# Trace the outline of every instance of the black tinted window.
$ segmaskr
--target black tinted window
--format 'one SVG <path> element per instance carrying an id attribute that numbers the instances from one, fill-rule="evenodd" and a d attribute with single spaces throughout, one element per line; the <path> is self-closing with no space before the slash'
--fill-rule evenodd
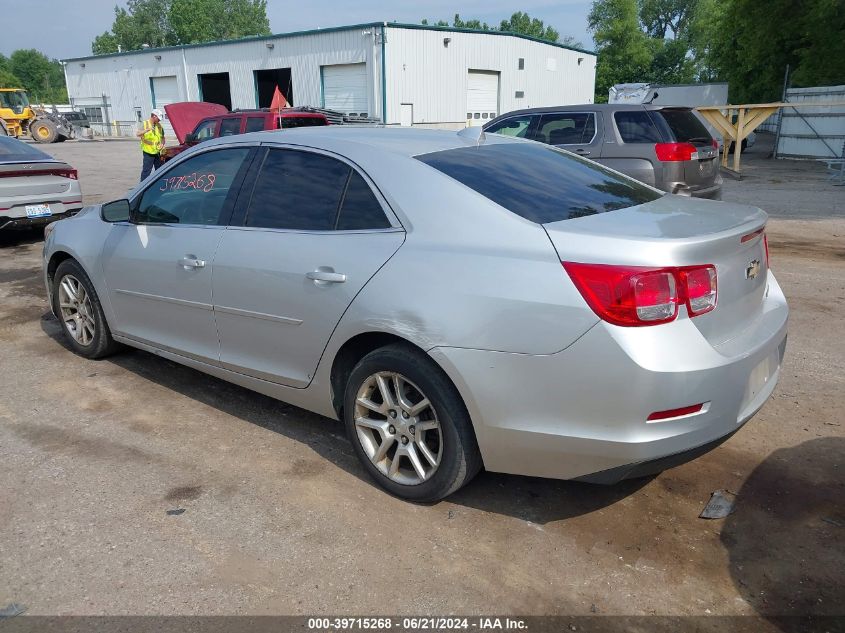
<path id="1" fill-rule="evenodd" d="M 662 120 L 666 125 L 671 135 L 676 142 L 688 142 L 702 144 L 709 144 L 713 141 L 711 135 L 708 130 L 692 111 L 688 110 L 678 110 L 664 109 L 658 111 L 652 112 L 652 116 L 657 120 Z"/>
<path id="2" fill-rule="evenodd" d="M 214 225 L 222 223 L 220 216 L 232 184 L 248 152 L 248 147 L 210 151 L 186 160 L 165 171 L 144 193 L 138 206 L 137 221 L 144 223 L 190 224 Z"/>
<path id="3" fill-rule="evenodd" d="M 514 213 L 534 222 L 545 223 L 585 216 L 641 204 L 658 198 L 662 195 L 640 183 L 611 173 L 593 162 L 568 155 L 554 148 L 534 144 L 513 142 L 455 149 L 421 155 L 416 158 L 460 182 Z"/>
<path id="4" fill-rule="evenodd" d="M 219 135 L 221 137 L 222 137 L 240 134 L 241 118 L 227 118 L 222 120 Z"/>
<path id="5" fill-rule="evenodd" d="M 371 189 L 361 175 L 353 170 L 348 182 L 336 228 L 340 230 L 356 230 L 390 228 L 390 225 L 379 203 Z"/>
<path id="6" fill-rule="evenodd" d="M 654 123 L 647 112 L 643 110 L 636 111 L 622 111 L 614 113 L 614 118 L 622 140 L 626 143 L 658 143 L 664 141 Z"/>
<path id="7" fill-rule="evenodd" d="M 245 132 L 252 132 L 261 131 L 265 129 L 265 119 L 262 115 L 261 117 L 247 117 L 246 121 Z"/>
<path id="8" fill-rule="evenodd" d="M 330 230 L 334 228 L 339 206 L 350 171 L 349 166 L 337 160 L 323 155 L 299 151 L 274 149 L 269 151 L 256 182 L 246 221 L 247 226 L 269 228 L 303 230 Z"/>
<path id="9" fill-rule="evenodd" d="M 321 126 L 325 125 L 325 119 L 318 117 L 285 117 L 281 119 L 281 127 L 285 129 L 290 128 L 304 127 L 317 126 Z"/>
<path id="10" fill-rule="evenodd" d="M 8 136 L 0 136 L 0 161 L 21 162 L 43 160 L 55 160 L 50 156 L 43 152 L 28 144 Z"/>

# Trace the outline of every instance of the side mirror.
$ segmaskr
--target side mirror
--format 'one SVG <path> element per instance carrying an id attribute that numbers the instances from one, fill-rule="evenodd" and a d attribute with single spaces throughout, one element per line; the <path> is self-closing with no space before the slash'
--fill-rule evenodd
<path id="1" fill-rule="evenodd" d="M 189 133 L 185 135 L 185 143 L 188 144 L 192 143 L 196 143 L 198 142 L 197 135 L 193 133 Z"/>
<path id="2" fill-rule="evenodd" d="M 130 205 L 128 199 L 121 199 L 104 204 L 101 208 L 101 216 L 104 221 L 111 223 L 129 221 L 130 217 Z"/>

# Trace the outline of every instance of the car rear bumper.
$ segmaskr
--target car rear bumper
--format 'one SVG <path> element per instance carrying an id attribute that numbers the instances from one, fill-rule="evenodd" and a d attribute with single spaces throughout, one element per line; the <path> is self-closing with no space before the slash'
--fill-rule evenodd
<path id="1" fill-rule="evenodd" d="M 0 213 L 0 230 L 7 229 L 25 229 L 45 225 L 56 221 L 74 216 L 82 209 L 82 204 L 77 208 L 73 208 L 56 213 L 53 213 L 49 216 L 34 217 L 16 216 L 11 216 Z"/>
<path id="2" fill-rule="evenodd" d="M 788 307 L 776 280 L 771 275 L 766 305 L 752 327 L 721 348 L 712 347 L 688 317 L 654 328 L 621 328 L 600 322 L 569 347 L 555 354 L 540 356 L 438 347 L 430 352 L 455 382 L 470 411 L 486 469 L 524 475 L 613 483 L 627 477 L 644 475 L 691 459 L 711 449 L 738 430 L 763 406 L 777 383 L 785 349 Z M 650 413 L 704 403 L 701 412 L 657 422 L 647 422 Z"/>
<path id="3" fill-rule="evenodd" d="M 703 198 L 717 200 L 721 200 L 722 196 L 722 178 L 719 176 L 713 184 L 706 186 L 689 186 L 683 183 L 675 183 L 670 192 L 681 195 L 698 198 Z"/>

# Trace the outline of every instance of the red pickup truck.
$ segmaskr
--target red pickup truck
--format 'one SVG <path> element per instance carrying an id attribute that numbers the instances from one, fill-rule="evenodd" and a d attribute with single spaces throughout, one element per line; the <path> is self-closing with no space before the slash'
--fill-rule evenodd
<path id="1" fill-rule="evenodd" d="M 228 111 L 223 105 L 203 102 L 183 102 L 163 106 L 179 143 L 177 146 L 167 147 L 164 159 L 168 160 L 196 144 L 209 139 L 258 131 L 329 125 L 329 121 L 324 114 L 297 108 L 285 108 L 278 112 L 265 109 Z"/>

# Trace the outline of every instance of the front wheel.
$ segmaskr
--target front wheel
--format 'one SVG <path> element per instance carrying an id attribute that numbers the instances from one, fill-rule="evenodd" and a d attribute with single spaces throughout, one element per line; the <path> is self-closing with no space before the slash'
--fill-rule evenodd
<path id="1" fill-rule="evenodd" d="M 88 276 L 79 264 L 74 260 L 68 258 L 59 265 L 54 276 L 53 289 L 53 302 L 61 324 L 65 338 L 71 347 L 77 354 L 92 359 L 98 359 L 114 353 L 121 346 L 113 340 L 98 297 Z"/>
<path id="2" fill-rule="evenodd" d="M 411 500 L 423 502 L 436 501 L 456 491 L 471 479 L 481 468 L 481 460 L 469 415 L 456 389 L 442 370 L 423 353 L 407 345 L 397 344 L 378 349 L 365 356 L 353 370 L 347 384 L 344 401 L 344 420 L 348 435 L 361 462 L 378 484 L 393 494 Z"/>
<path id="3" fill-rule="evenodd" d="M 59 135 L 58 129 L 55 123 L 48 119 L 37 119 L 30 124 L 30 132 L 32 137 L 36 142 L 43 143 L 51 143 L 55 142 Z"/>

